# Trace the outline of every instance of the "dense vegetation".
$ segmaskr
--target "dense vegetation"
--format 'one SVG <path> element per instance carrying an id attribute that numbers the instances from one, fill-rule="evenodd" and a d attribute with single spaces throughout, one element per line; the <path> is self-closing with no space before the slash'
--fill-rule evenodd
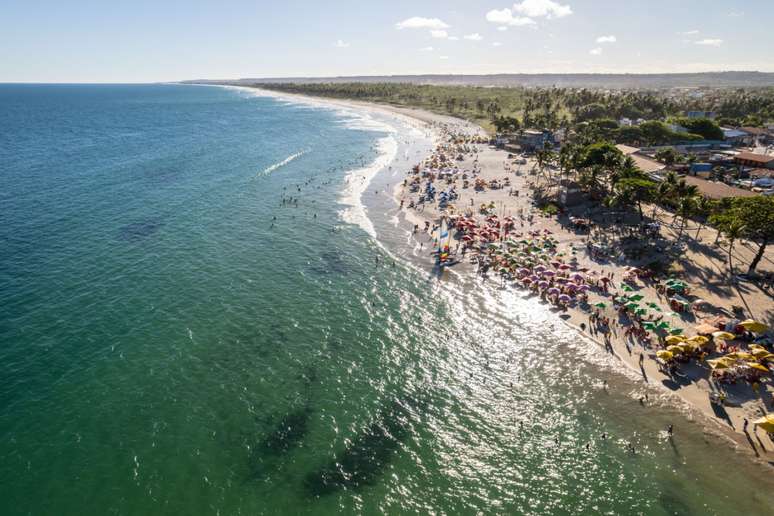
<path id="1" fill-rule="evenodd" d="M 699 139 L 719 139 L 719 126 L 708 120 L 684 120 L 684 111 L 713 111 L 725 122 L 733 122 L 737 125 L 757 125 L 774 120 L 774 88 L 700 90 L 687 92 L 626 90 L 615 91 L 569 88 L 546 88 L 443 86 L 401 83 L 334 83 L 257 83 L 252 85 L 285 92 L 337 98 L 354 99 L 423 108 L 434 112 L 460 117 L 477 123 L 491 131 L 505 127 L 550 129 L 573 128 L 583 123 L 590 124 L 591 138 L 602 137 L 629 144 L 666 144 Z M 643 119 L 650 123 L 638 126 L 618 128 L 617 121 L 622 118 Z M 677 133 L 661 122 L 667 118 L 688 129 L 688 133 Z M 505 125 L 497 120 L 506 119 Z"/>

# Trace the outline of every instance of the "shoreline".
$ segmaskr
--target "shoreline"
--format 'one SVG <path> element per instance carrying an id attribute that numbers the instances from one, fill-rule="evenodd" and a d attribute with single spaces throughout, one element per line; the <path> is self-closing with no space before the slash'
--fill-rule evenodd
<path id="1" fill-rule="evenodd" d="M 724 437 L 737 451 L 747 455 L 756 463 L 772 466 L 766 459 L 766 454 L 774 451 L 774 446 L 763 436 L 750 432 L 755 441 L 741 431 L 743 418 L 755 419 L 751 413 L 753 402 L 749 401 L 738 406 L 725 407 L 733 427 L 720 421 L 709 402 L 710 389 L 706 378 L 693 378 L 689 384 L 672 390 L 663 383 L 671 378 L 660 371 L 656 364 L 653 349 L 628 347 L 615 329 L 610 339 L 609 355 L 649 387 L 655 387 L 662 393 L 673 395 L 703 420 L 702 428 L 714 435 Z M 479 131 L 484 134 L 483 129 L 463 120 L 433 113 L 415 108 L 407 108 L 352 100 L 330 99 L 245 87 L 233 87 L 306 104 L 357 110 L 363 109 L 402 119 L 409 118 L 421 124 L 431 136 L 434 147 L 441 143 L 442 135 L 438 126 L 445 124 L 466 131 Z M 421 213 L 414 210 L 398 209 L 401 200 L 402 184 L 400 179 L 392 189 L 391 196 L 397 210 L 399 223 L 410 235 L 413 224 L 421 225 L 428 221 L 432 226 L 441 214 L 435 209 L 429 209 Z M 577 307 L 569 307 L 563 313 L 570 317 L 561 317 L 559 312 L 555 312 L 556 318 L 584 338 L 594 343 L 602 349 L 607 349 L 604 339 L 580 328 L 589 314 Z M 501 175 L 507 152 L 493 149 L 482 149 L 490 161 L 482 164 L 482 168 L 493 172 L 496 166 L 491 159 L 500 161 L 499 171 Z M 421 256 L 399 256 L 427 271 L 423 264 L 429 264 L 429 260 Z M 455 268 L 454 275 L 476 275 L 468 263 L 461 263 Z M 538 215 L 532 228 L 541 229 L 556 226 L 553 222 Z M 604 271 L 612 271 L 619 279 L 623 273 L 623 265 L 605 264 Z M 492 288 L 492 283 L 482 285 L 479 277 L 472 276 L 471 288 Z M 375 176 L 385 172 L 389 163 L 379 169 L 360 193 L 362 195 Z M 418 237 L 426 233 L 420 232 L 410 237 L 414 245 L 420 242 Z M 646 357 L 641 369 L 637 359 L 641 351 Z M 529 202 L 530 196 L 525 193 L 519 200 Z M 381 247 L 387 250 L 374 234 L 370 234 Z M 568 237 L 565 243 L 579 240 Z M 463 165 L 471 165 L 466 158 Z M 406 177 L 405 171 L 398 178 Z M 566 237 L 565 233 L 556 235 Z"/>

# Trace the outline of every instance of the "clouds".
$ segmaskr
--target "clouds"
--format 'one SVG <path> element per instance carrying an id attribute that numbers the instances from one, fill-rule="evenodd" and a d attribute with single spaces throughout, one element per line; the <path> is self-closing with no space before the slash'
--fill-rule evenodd
<path id="1" fill-rule="evenodd" d="M 589 54 L 595 56 L 597 56 L 602 55 L 603 51 L 603 50 L 600 46 L 589 51 Z"/>
<path id="2" fill-rule="evenodd" d="M 450 28 L 450 26 L 441 20 L 437 18 L 412 17 L 399 22 L 395 26 L 397 30 L 409 29 L 420 29 L 441 30 Z"/>
<path id="3" fill-rule="evenodd" d="M 503 30 L 502 27 L 513 26 L 532 26 L 536 25 L 536 22 L 530 18 L 524 17 L 514 16 L 511 9 L 506 8 L 501 10 L 491 10 L 486 14 L 486 18 L 489 22 L 501 25 L 500 30 Z"/>
<path id="4" fill-rule="evenodd" d="M 420 51 L 425 52 L 433 52 L 434 50 L 435 49 L 431 46 L 426 46 L 428 47 L 421 48 Z"/>
<path id="5" fill-rule="evenodd" d="M 522 14 L 525 16 L 533 18 L 545 17 L 548 19 L 565 17 L 572 14 L 572 8 L 568 5 L 562 5 L 552 0 L 525 0 L 520 3 L 514 4 L 513 8 L 515 12 Z"/>
<path id="6" fill-rule="evenodd" d="M 480 34 L 476 33 L 474 33 L 463 36 L 464 39 L 472 41 L 479 41 L 483 40 L 483 38 Z"/>
<path id="7" fill-rule="evenodd" d="M 430 33 L 433 38 L 441 39 L 445 39 L 448 38 L 448 32 L 445 30 L 431 30 Z"/>
<path id="8" fill-rule="evenodd" d="M 694 35 L 698 35 L 700 31 L 698 30 L 688 30 L 690 31 L 678 32 L 678 35 L 689 36 Z"/>
<path id="9" fill-rule="evenodd" d="M 538 24 L 533 18 L 544 18 L 548 19 L 561 18 L 572 14 L 572 8 L 568 5 L 563 5 L 552 0 L 523 0 L 522 2 L 513 4 L 512 8 L 494 9 L 486 13 L 486 21 L 500 25 L 499 30 L 505 30 L 509 26 L 519 27 L 530 26 L 534 27 Z"/>
<path id="10" fill-rule="evenodd" d="M 616 36 L 612 35 L 607 35 L 609 36 L 601 36 L 596 39 L 596 42 L 600 44 L 611 43 L 615 43 L 617 40 Z"/>
<path id="11" fill-rule="evenodd" d="M 344 40 L 339 39 L 334 43 L 334 47 L 339 48 L 347 48 L 351 45 L 349 43 L 342 41 Z"/>
<path id="12" fill-rule="evenodd" d="M 503 44 L 500 42 L 493 42 L 492 45 L 494 47 L 499 47 Z"/>
<path id="13" fill-rule="evenodd" d="M 704 40 L 699 40 L 694 42 L 696 45 L 707 46 L 719 47 L 725 42 L 721 39 L 702 39 Z"/>

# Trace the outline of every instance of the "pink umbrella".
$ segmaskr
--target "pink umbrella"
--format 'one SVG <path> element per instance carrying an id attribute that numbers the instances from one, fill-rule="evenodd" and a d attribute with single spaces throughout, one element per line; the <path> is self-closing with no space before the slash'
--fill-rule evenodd
<path id="1" fill-rule="evenodd" d="M 556 272 L 548 270 L 544 270 L 542 273 L 543 276 L 554 276 Z"/>
<path id="2" fill-rule="evenodd" d="M 550 295 L 555 295 L 560 293 L 560 291 L 558 288 L 554 287 L 551 288 L 546 292 Z"/>
<path id="3" fill-rule="evenodd" d="M 563 302 L 568 302 L 572 299 L 571 298 L 570 296 L 566 294 L 563 294 L 559 296 L 558 299 Z"/>
<path id="4" fill-rule="evenodd" d="M 589 290 L 590 290 L 590 286 L 585 284 L 583 284 L 578 287 L 578 288 L 581 292 L 585 292 Z"/>
<path id="5" fill-rule="evenodd" d="M 560 269 L 565 270 L 570 269 L 570 266 L 566 264 L 561 264 L 559 267 Z"/>
<path id="6" fill-rule="evenodd" d="M 549 283 L 546 281 L 540 281 L 538 284 L 538 286 L 542 289 L 544 289 L 548 287 Z"/>
<path id="7" fill-rule="evenodd" d="M 528 284 L 532 283 L 532 279 L 530 277 L 526 277 L 521 280 L 523 284 Z"/>
<path id="8" fill-rule="evenodd" d="M 574 283 L 567 283 L 566 286 L 566 288 L 573 290 L 576 290 L 578 287 L 578 285 Z"/>
<path id="9" fill-rule="evenodd" d="M 582 274 L 578 273 L 574 273 L 571 277 L 576 280 L 581 281 L 585 278 L 584 277 Z"/>

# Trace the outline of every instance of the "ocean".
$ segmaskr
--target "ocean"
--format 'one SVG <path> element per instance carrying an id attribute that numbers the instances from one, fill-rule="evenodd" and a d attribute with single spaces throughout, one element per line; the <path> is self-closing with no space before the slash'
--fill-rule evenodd
<path id="1" fill-rule="evenodd" d="M 232 515 L 275 514 L 772 514 L 774 499 L 770 472 L 737 452 L 663 389 L 642 383 L 538 302 L 515 290 L 431 272 L 427 257 L 416 256 L 390 193 L 402 172 L 432 147 L 429 136 L 410 121 L 382 113 L 272 97 L 240 89 L 179 85 L 0 85 L 0 456 L 0 514 Z M 673 440 L 664 430 L 675 424 Z"/>

